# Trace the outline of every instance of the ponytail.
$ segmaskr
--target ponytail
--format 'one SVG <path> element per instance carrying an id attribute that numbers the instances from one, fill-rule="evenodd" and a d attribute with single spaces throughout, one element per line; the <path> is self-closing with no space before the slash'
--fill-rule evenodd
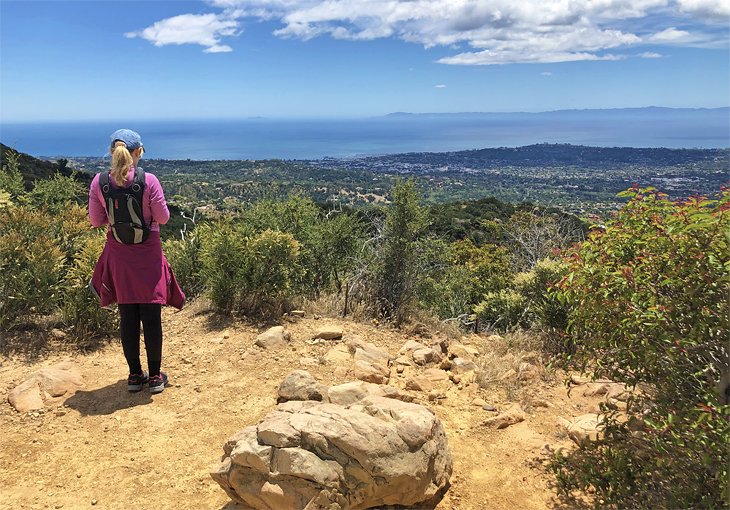
<path id="1" fill-rule="evenodd" d="M 110 173 L 111 177 L 117 186 L 122 187 L 126 183 L 129 171 L 133 163 L 132 157 L 124 142 L 120 141 L 116 141 L 112 153 L 112 165 Z"/>

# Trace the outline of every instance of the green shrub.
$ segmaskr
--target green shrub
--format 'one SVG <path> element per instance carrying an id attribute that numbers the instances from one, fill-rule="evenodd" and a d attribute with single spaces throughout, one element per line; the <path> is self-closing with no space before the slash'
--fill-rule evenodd
<path id="1" fill-rule="evenodd" d="M 200 237 L 200 277 L 215 307 L 221 312 L 228 313 L 235 311 L 247 314 L 260 314 L 266 318 L 277 313 L 283 308 L 302 272 L 299 262 L 300 244 L 292 234 L 268 230 L 258 233 L 251 232 L 240 223 L 225 220 L 200 226 L 195 230 Z"/>
<path id="2" fill-rule="evenodd" d="M 496 292 L 490 292 L 485 295 L 482 300 L 474 309 L 477 318 L 483 327 L 489 330 L 505 331 L 509 331 L 519 328 L 526 328 L 530 326 L 530 320 L 528 312 L 528 303 L 524 296 L 512 289 L 503 289 Z"/>
<path id="3" fill-rule="evenodd" d="M 417 244 L 424 234 L 427 226 L 426 210 L 420 205 L 420 200 L 413 180 L 397 182 L 391 193 L 392 204 L 385 210 L 385 223 L 381 234 L 377 240 L 371 263 L 371 277 L 369 282 L 377 315 L 393 321 L 398 324 L 405 319 L 414 301 L 417 275 Z"/>
<path id="4" fill-rule="evenodd" d="M 184 239 L 168 239 L 163 242 L 163 251 L 173 270 L 179 284 L 185 293 L 187 298 L 191 299 L 199 295 L 203 290 L 203 276 L 201 272 L 201 265 L 200 261 L 201 245 L 200 235 L 197 229 L 188 233 Z"/>
<path id="5" fill-rule="evenodd" d="M 419 243 L 419 255 L 421 259 L 419 263 L 418 294 L 422 306 L 433 312 L 442 319 L 453 318 L 472 314 L 474 306 L 481 301 L 484 295 L 490 292 L 496 292 L 504 288 L 509 284 L 511 276 L 509 252 L 504 248 L 489 244 L 477 246 L 468 239 L 448 244 L 441 240 L 430 240 Z"/>
<path id="6" fill-rule="evenodd" d="M 577 349 L 570 361 L 573 366 L 642 390 L 628 402 L 627 420 L 612 412 L 607 415 L 605 438 L 556 459 L 552 466 L 564 495 L 577 491 L 593 492 L 596 508 L 727 508 L 730 503 L 728 496 L 728 452 L 730 448 L 730 408 L 727 401 L 730 358 L 727 334 L 730 329 L 728 291 L 730 283 L 730 194 L 725 190 L 717 200 L 694 198 L 684 202 L 673 202 L 651 189 L 634 189 L 624 194 L 632 199 L 602 231 L 597 231 L 568 259 L 568 271 L 562 282 L 565 302 L 570 305 L 569 330 Z"/>
<path id="7" fill-rule="evenodd" d="M 28 193 L 27 197 L 30 203 L 38 208 L 44 208 L 55 214 L 62 212 L 72 205 L 80 205 L 83 197 L 86 193 L 85 187 L 72 176 L 66 176 L 56 173 L 53 177 L 46 179 L 40 179 L 35 182 L 32 190 Z"/>
<path id="8" fill-rule="evenodd" d="M 240 224 L 236 224 L 230 220 L 223 220 L 216 222 L 202 224 L 195 229 L 201 241 L 200 260 L 200 272 L 204 285 L 215 308 L 225 313 L 230 313 L 236 306 L 236 298 L 240 290 L 240 281 L 245 261 L 246 232 Z"/>
<path id="9" fill-rule="evenodd" d="M 85 338 L 113 334 L 117 330 L 116 319 L 116 314 L 99 306 L 99 301 L 89 289 L 88 284 L 92 276 L 97 261 L 103 249 L 106 239 L 105 231 L 97 230 L 81 239 L 79 248 L 71 266 L 66 274 L 62 310 L 64 323 L 73 328 L 76 338 Z"/>
<path id="10" fill-rule="evenodd" d="M 0 190 L 3 190 L 9 194 L 13 200 L 17 201 L 25 196 L 26 192 L 23 178 L 20 170 L 19 153 L 12 150 L 6 150 L 4 153 L 0 153 L 2 157 L 2 162 L 0 165 Z"/>
<path id="11" fill-rule="evenodd" d="M 0 328 L 5 330 L 27 322 L 38 316 L 49 314 L 56 310 L 60 300 L 63 273 L 65 265 L 65 256 L 49 228 L 52 218 L 46 213 L 24 206 L 0 210 Z"/>
<path id="12" fill-rule="evenodd" d="M 290 234 L 270 230 L 266 230 L 246 239 L 244 263 L 239 274 L 239 279 L 241 287 L 239 291 L 239 310 L 247 314 L 261 314 L 267 318 L 277 316 L 285 308 L 295 282 L 302 271 L 297 262 L 300 250 L 300 243 Z"/>

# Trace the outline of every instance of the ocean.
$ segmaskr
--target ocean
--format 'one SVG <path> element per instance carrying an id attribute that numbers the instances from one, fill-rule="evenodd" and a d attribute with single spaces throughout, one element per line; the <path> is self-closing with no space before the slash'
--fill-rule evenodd
<path id="1" fill-rule="evenodd" d="M 498 147 L 514 147 L 540 143 L 560 143 L 594 146 L 692 148 L 730 148 L 730 109 L 681 109 L 643 108 L 610 110 L 572 110 L 542 113 L 408 114 L 397 114 L 369 119 L 305 120 L 251 119 L 238 120 L 40 123 L 0 123 L 0 141 L 20 151 L 39 157 L 99 157 L 107 154 L 108 134 L 121 127 L 134 129 L 143 136 L 147 158 L 209 160 L 218 159 L 321 159 L 327 157 L 339 158 L 412 152 L 439 152 Z"/>

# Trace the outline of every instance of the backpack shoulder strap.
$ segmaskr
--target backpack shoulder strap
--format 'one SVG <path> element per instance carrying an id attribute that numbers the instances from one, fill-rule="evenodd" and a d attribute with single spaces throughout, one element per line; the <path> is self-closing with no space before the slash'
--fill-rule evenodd
<path id="1" fill-rule="evenodd" d="M 141 191 L 144 191 L 144 189 L 146 185 L 146 176 L 144 170 L 141 168 L 136 168 L 133 183 L 138 185 L 139 186 Z"/>
<path id="2" fill-rule="evenodd" d="M 110 172 L 103 172 L 99 174 L 99 183 L 100 189 L 104 198 L 107 199 L 109 196 L 111 190 L 110 183 Z"/>

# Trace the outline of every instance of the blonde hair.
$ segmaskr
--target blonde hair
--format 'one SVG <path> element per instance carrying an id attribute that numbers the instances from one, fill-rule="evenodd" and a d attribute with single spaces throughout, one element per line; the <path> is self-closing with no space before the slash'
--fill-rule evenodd
<path id="1" fill-rule="evenodd" d="M 116 141 L 112 150 L 112 165 L 110 173 L 111 177 L 117 186 L 122 187 L 126 182 L 128 173 L 133 163 L 132 157 L 124 142 L 120 141 Z"/>
<path id="2" fill-rule="evenodd" d="M 130 152 L 123 141 L 117 140 L 112 148 L 112 165 L 110 173 L 111 177 L 117 186 L 122 187 L 126 183 L 129 171 L 133 165 L 134 161 Z M 143 150 L 140 146 L 140 156 Z"/>

